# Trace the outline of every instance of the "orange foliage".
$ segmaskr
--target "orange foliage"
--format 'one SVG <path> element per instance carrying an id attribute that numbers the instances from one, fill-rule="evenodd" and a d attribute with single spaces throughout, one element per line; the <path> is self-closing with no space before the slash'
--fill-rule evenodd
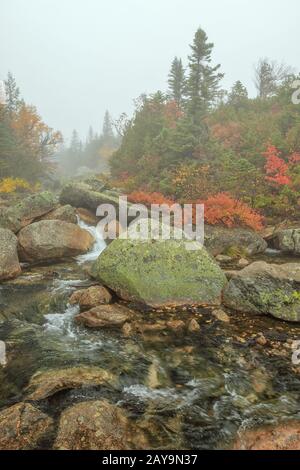
<path id="1" fill-rule="evenodd" d="M 235 122 L 230 122 L 227 124 L 216 124 L 212 126 L 212 135 L 219 141 L 227 148 L 233 148 L 238 150 L 240 145 L 241 139 L 241 133 L 242 129 L 240 124 Z"/>
<path id="2" fill-rule="evenodd" d="M 251 228 L 254 230 L 261 230 L 263 227 L 264 218 L 246 204 L 238 200 L 233 199 L 228 193 L 220 193 L 210 197 L 203 201 L 205 212 L 205 220 L 207 224 L 214 225 L 221 224 L 230 228 L 243 226 Z"/>
<path id="3" fill-rule="evenodd" d="M 162 193 L 157 192 L 149 193 L 141 191 L 133 191 L 132 193 L 128 195 L 128 200 L 133 203 L 142 204 L 148 206 L 152 204 L 166 204 L 170 206 L 174 204 L 174 200 L 166 198 Z"/>
<path id="4" fill-rule="evenodd" d="M 279 186 L 286 185 L 291 185 L 291 178 L 288 176 L 289 166 L 281 157 L 280 159 L 280 153 L 278 149 L 273 145 L 269 145 L 266 152 L 262 154 L 267 160 L 265 167 L 266 175 L 266 180 Z M 293 154 L 293 158 L 297 158 L 298 156 L 297 154 Z"/>
<path id="5" fill-rule="evenodd" d="M 182 110 L 181 110 L 176 102 L 177 101 L 170 101 L 165 104 L 164 111 L 164 116 L 166 120 L 167 126 L 170 128 L 176 128 L 177 122 L 183 115 L 184 114 Z"/>
<path id="6" fill-rule="evenodd" d="M 60 132 L 55 132 L 43 122 L 41 118 L 38 114 L 35 107 L 31 106 L 23 105 L 14 118 L 11 124 L 13 130 L 17 138 L 29 149 L 31 149 L 33 155 L 37 155 L 40 159 L 46 157 L 48 153 L 48 149 L 56 149 L 58 145 L 62 142 L 62 136 Z"/>

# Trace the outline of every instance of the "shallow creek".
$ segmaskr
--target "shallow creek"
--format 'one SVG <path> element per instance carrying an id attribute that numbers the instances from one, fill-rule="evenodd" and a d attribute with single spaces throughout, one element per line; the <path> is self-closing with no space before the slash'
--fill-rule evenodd
<path id="1" fill-rule="evenodd" d="M 166 332 L 152 333 L 127 338 L 117 331 L 93 331 L 75 325 L 73 319 L 79 308 L 67 304 L 70 294 L 78 288 L 92 285 L 86 269 L 106 246 L 99 236 L 94 248 L 88 255 L 60 263 L 26 268 L 19 278 L 0 285 L 0 339 L 6 343 L 7 365 L 0 368 L 0 409 L 23 400 L 24 390 L 31 376 L 38 370 L 66 368 L 71 366 L 94 365 L 111 371 L 118 378 L 115 387 L 105 386 L 64 391 L 38 403 L 38 407 L 57 419 L 63 409 L 77 402 L 105 398 L 125 409 L 147 435 L 152 448 L 167 449 L 211 449 L 228 447 L 242 429 L 279 421 L 300 418 L 300 369 L 292 365 L 292 352 L 288 341 L 300 339 L 300 327 L 268 318 L 254 317 L 228 312 L 230 323 L 217 322 L 209 310 L 180 311 L 171 313 L 140 312 L 141 318 L 151 323 L 166 316 L 176 319 L 197 318 L 201 327 L 200 333 L 191 334 Z M 281 263 L 289 260 L 271 251 L 263 258 Z M 260 346 L 256 340 L 260 332 L 275 348 Z"/>

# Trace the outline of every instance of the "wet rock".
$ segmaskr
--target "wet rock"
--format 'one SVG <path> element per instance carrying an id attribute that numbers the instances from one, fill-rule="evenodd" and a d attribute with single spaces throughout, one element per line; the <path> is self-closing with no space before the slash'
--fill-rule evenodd
<path id="1" fill-rule="evenodd" d="M 100 305 L 107 304 L 111 302 L 112 298 L 111 294 L 105 287 L 101 286 L 93 286 L 87 289 L 82 289 L 73 293 L 69 301 L 71 305 L 79 304 L 81 311 L 89 310 Z"/>
<path id="2" fill-rule="evenodd" d="M 224 254 L 233 257 L 249 256 L 262 253 L 267 249 L 267 243 L 259 234 L 251 230 L 235 228 L 231 229 L 219 227 L 207 226 L 206 224 L 205 231 L 205 246 L 209 252 L 215 256 Z"/>
<path id="3" fill-rule="evenodd" d="M 60 220 L 68 223 L 77 224 L 77 217 L 75 208 L 69 205 L 65 205 L 58 208 L 50 212 L 46 215 L 41 218 L 41 220 Z"/>
<path id="4" fill-rule="evenodd" d="M 52 432 L 53 428 L 53 422 L 51 418 L 34 407 L 30 404 L 26 403 L 19 403 L 0 412 L 0 450 L 26 450 L 37 449 L 39 442 Z"/>
<path id="5" fill-rule="evenodd" d="M 92 212 L 87 209 L 81 208 L 77 208 L 76 210 L 77 214 L 83 222 L 87 223 L 85 224 L 96 226 L 99 220 L 96 216 L 96 212 Z"/>
<path id="6" fill-rule="evenodd" d="M 59 424 L 58 434 L 53 448 L 61 450 L 128 450 L 132 448 L 130 443 L 131 425 L 123 410 L 115 405 L 111 404 L 105 400 L 100 401 L 92 401 L 79 403 L 69 408 L 62 413 Z"/>
<path id="7" fill-rule="evenodd" d="M 150 323 L 138 324 L 137 327 L 138 331 L 144 334 L 149 334 L 162 332 L 166 330 L 167 328 L 166 322 L 162 321 L 159 321 L 154 323 Z"/>
<path id="8" fill-rule="evenodd" d="M 250 263 L 247 259 L 243 258 L 242 258 L 238 261 L 238 265 L 240 268 L 244 268 L 247 267 Z"/>
<path id="9" fill-rule="evenodd" d="M 213 316 L 219 321 L 224 323 L 228 323 L 230 322 L 230 318 L 229 317 L 223 310 L 219 309 L 212 311 Z"/>
<path id="10" fill-rule="evenodd" d="M 268 450 L 275 450 L 279 451 L 288 450 L 300 450 L 300 421 L 290 421 L 282 424 L 267 426 L 260 428 L 241 432 L 233 447 L 234 450 L 255 450 L 259 451 Z"/>
<path id="11" fill-rule="evenodd" d="M 133 335 L 135 331 L 134 327 L 129 323 L 125 323 L 122 328 L 122 332 L 124 336 L 129 337 Z"/>
<path id="12" fill-rule="evenodd" d="M 87 209 L 95 214 L 97 209 L 99 205 L 104 204 L 112 204 L 117 208 L 119 203 L 118 197 L 110 195 L 110 194 L 104 191 L 103 192 L 95 191 L 92 186 L 86 183 L 70 183 L 64 187 L 61 193 L 60 198 L 60 204 L 69 204 L 74 207 L 78 207 L 82 208 Z"/>
<path id="13" fill-rule="evenodd" d="M 46 220 L 31 224 L 20 231 L 18 236 L 19 246 L 19 253 L 21 261 L 33 262 L 37 262 L 58 259 L 66 257 L 72 257 L 87 252 L 92 246 L 94 242 L 93 236 L 87 231 L 82 229 L 76 225 L 56 220 Z"/>
<path id="14" fill-rule="evenodd" d="M 281 230 L 274 235 L 273 241 L 274 247 L 286 253 L 296 255 L 300 255 L 300 228 L 295 228 L 293 229 Z"/>
<path id="15" fill-rule="evenodd" d="M 235 275 L 224 290 L 223 301 L 226 306 L 234 310 L 252 314 L 268 314 L 280 319 L 293 322 L 300 322 L 300 264 L 294 264 L 276 265 L 263 262 L 255 262 Z"/>
<path id="16" fill-rule="evenodd" d="M 55 394 L 60 391 L 64 390 L 97 386 L 105 384 L 113 384 L 115 381 L 115 377 L 109 372 L 103 369 L 97 367 L 83 366 L 79 366 L 66 369 L 56 369 L 37 372 L 31 379 L 26 391 L 28 400 L 42 400 Z"/>
<path id="17" fill-rule="evenodd" d="M 75 317 L 76 322 L 90 328 L 121 328 L 132 316 L 132 311 L 122 306 L 115 304 L 111 305 L 102 305 L 94 308 L 86 312 L 80 314 Z"/>
<path id="18" fill-rule="evenodd" d="M 189 333 L 195 333 L 200 331 L 200 326 L 197 320 L 193 319 L 188 322 L 187 329 Z"/>
<path id="19" fill-rule="evenodd" d="M 181 320 L 173 320 L 166 322 L 166 324 L 167 328 L 176 333 L 178 333 L 182 332 L 185 328 L 185 323 Z"/>
<path id="20" fill-rule="evenodd" d="M 159 240 L 133 240 L 129 231 L 129 239 L 116 239 L 103 251 L 94 265 L 92 272 L 95 278 L 114 291 L 123 299 L 146 305 L 155 308 L 162 308 L 189 305 L 219 305 L 221 301 L 221 291 L 228 281 L 218 265 L 205 249 L 193 241 L 181 239 Z M 162 229 L 168 227 L 162 224 Z"/>
<path id="21" fill-rule="evenodd" d="M 32 223 L 36 219 L 52 211 L 57 205 L 57 199 L 49 192 L 44 192 L 27 197 L 19 203 L 6 209 L 0 211 L 0 227 L 9 229 L 15 233 L 16 233 L 22 228 Z"/>
<path id="22" fill-rule="evenodd" d="M 256 340 L 256 343 L 261 346 L 266 346 L 268 343 L 268 341 L 262 333 L 260 334 L 259 335 Z"/>
<path id="23" fill-rule="evenodd" d="M 237 274 L 238 274 L 239 271 L 237 270 L 224 270 L 224 273 L 227 279 L 230 280 Z"/>
<path id="24" fill-rule="evenodd" d="M 233 258 L 229 256 L 223 255 L 217 255 L 215 259 L 217 259 L 215 260 L 221 263 L 229 263 L 233 261 Z"/>
<path id="25" fill-rule="evenodd" d="M 15 278 L 19 274 L 21 273 L 21 269 L 18 257 L 17 249 L 18 241 L 15 235 L 9 230 L 0 228 L 0 281 L 3 280 Z"/>

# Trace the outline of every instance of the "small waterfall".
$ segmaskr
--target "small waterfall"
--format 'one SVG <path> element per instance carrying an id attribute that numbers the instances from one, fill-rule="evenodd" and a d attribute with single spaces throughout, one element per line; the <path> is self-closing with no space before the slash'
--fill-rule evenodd
<path id="1" fill-rule="evenodd" d="M 86 230 L 92 234 L 96 241 L 92 249 L 87 253 L 83 255 L 79 255 L 76 259 L 77 259 L 78 264 L 82 264 L 88 261 L 92 261 L 96 260 L 101 253 L 106 247 L 106 244 L 101 233 L 100 232 L 95 226 L 88 225 L 84 222 L 78 217 L 78 224 L 81 228 Z"/>

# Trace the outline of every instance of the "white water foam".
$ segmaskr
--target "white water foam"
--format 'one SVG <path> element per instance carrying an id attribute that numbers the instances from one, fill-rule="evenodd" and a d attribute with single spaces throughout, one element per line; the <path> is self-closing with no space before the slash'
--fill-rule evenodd
<path id="1" fill-rule="evenodd" d="M 78 217 L 78 225 L 83 229 L 87 230 L 95 239 L 95 243 L 92 248 L 89 252 L 83 255 L 79 255 L 76 259 L 78 263 L 78 264 L 82 264 L 88 261 L 94 261 L 98 258 L 102 251 L 106 248 L 106 244 L 101 233 L 100 232 L 95 226 L 88 225 L 84 222 Z"/>
<path id="2" fill-rule="evenodd" d="M 80 312 L 79 305 L 73 306 L 68 306 L 67 310 L 62 314 L 56 313 L 45 315 L 46 322 L 45 327 L 46 330 L 53 333 L 58 333 L 64 336 L 71 338 L 76 338 L 76 334 L 74 326 L 74 317 Z"/>

